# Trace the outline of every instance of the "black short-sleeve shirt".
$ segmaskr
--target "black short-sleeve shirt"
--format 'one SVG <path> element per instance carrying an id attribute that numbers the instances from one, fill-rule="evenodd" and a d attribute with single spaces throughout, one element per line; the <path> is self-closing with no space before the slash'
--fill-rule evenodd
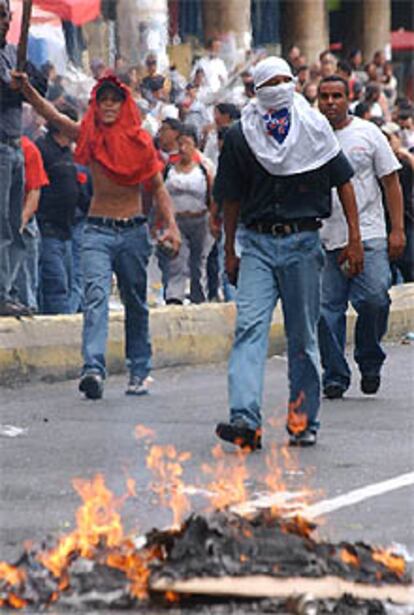
<path id="1" fill-rule="evenodd" d="M 286 176 L 276 176 L 267 172 L 255 158 L 242 132 L 241 123 L 237 121 L 227 133 L 219 160 L 219 164 L 214 186 L 214 198 L 220 205 L 224 200 L 240 202 L 241 207 L 240 212 L 241 221 L 246 225 L 259 221 L 285 222 L 308 218 L 325 218 L 331 215 L 331 188 L 340 186 L 350 180 L 354 173 L 350 164 L 342 151 L 324 165 L 313 171 Z"/>

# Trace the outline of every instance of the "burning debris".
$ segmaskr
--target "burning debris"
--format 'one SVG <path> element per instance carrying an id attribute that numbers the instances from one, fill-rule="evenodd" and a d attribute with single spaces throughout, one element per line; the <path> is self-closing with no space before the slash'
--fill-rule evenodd
<path id="1" fill-rule="evenodd" d="M 316 526 L 301 515 L 285 517 L 280 507 L 273 506 L 259 513 L 237 514 L 229 507 L 244 503 L 248 496 L 246 485 L 248 474 L 242 455 L 236 458 L 233 475 L 230 471 L 223 452 L 218 448 L 213 451 L 213 462 L 202 469 L 209 479 L 208 490 L 213 508 L 208 515 L 191 515 L 182 521 L 191 508 L 183 478 L 183 465 L 189 458 L 189 453 L 179 453 L 171 446 L 164 447 L 152 445 L 147 456 L 147 466 L 153 474 L 152 488 L 161 503 L 172 509 L 173 527 L 166 531 L 153 530 L 140 540 L 124 534 L 120 511 L 126 499 L 136 495 L 134 480 L 128 480 L 126 495 L 115 498 L 100 475 L 90 481 L 75 479 L 74 486 L 83 502 L 76 515 L 77 526 L 74 531 L 56 541 L 49 540 L 27 549 L 14 565 L 0 561 L 0 606 L 8 608 L 52 609 L 69 607 L 84 612 L 98 608 L 137 609 L 149 613 L 154 608 L 170 608 L 178 602 L 200 612 L 240 613 L 267 612 L 290 613 L 335 613 L 343 615 L 370 615 L 385 613 L 383 602 L 391 599 L 400 604 L 414 603 L 413 588 L 405 560 L 401 556 L 363 544 L 317 542 L 312 535 Z M 265 482 L 275 493 L 281 485 L 281 470 L 276 471 L 277 453 L 274 449 L 266 461 L 271 476 Z M 153 437 L 147 430 L 137 428 L 136 438 Z"/>

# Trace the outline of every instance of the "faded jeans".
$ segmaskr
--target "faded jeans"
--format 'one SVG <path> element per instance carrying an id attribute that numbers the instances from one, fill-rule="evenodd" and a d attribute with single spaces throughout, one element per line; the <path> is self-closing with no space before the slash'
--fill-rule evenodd
<path id="1" fill-rule="evenodd" d="M 83 336 L 82 350 L 84 363 L 83 372 L 96 372 L 106 377 L 106 363 L 105 356 L 108 334 L 109 300 L 111 291 L 112 273 L 116 273 L 121 296 L 125 306 L 125 340 L 126 363 L 132 377 L 145 379 L 151 370 L 151 349 L 149 331 L 149 313 L 147 303 L 147 267 L 152 248 L 149 236 L 148 225 L 144 223 L 137 227 L 117 229 L 97 226 L 87 222 L 83 235 L 82 255 L 81 259 L 84 285 Z"/>
<path id="2" fill-rule="evenodd" d="M 13 281 L 16 275 L 24 254 L 24 243 L 20 231 L 24 194 L 24 160 L 22 150 L 0 143 L 0 302 L 9 301 Z"/>
<path id="3" fill-rule="evenodd" d="M 25 247 L 25 251 L 19 268 L 16 276 L 13 282 L 12 292 L 11 292 L 13 300 L 16 299 L 36 312 L 38 311 L 39 268 L 40 233 L 35 216 L 27 223 L 22 235 Z"/>
<path id="4" fill-rule="evenodd" d="M 358 314 L 355 328 L 355 344 L 354 357 L 362 375 L 378 376 L 386 356 L 380 342 L 386 331 L 391 300 L 388 293 L 391 283 L 391 273 L 387 251 L 387 240 L 383 238 L 364 241 L 364 271 L 354 278 L 347 278 L 342 272 L 337 261 L 340 250 L 326 251 L 326 263 L 323 274 L 321 317 L 319 327 L 319 339 L 323 373 L 323 386 L 336 385 L 341 387 L 344 391 L 349 387 L 351 379 L 351 371 L 345 356 L 346 334 L 346 312 L 349 301 Z"/>
<path id="5" fill-rule="evenodd" d="M 264 373 L 268 347 L 268 338 L 273 311 L 279 298 L 281 299 L 287 340 L 289 395 L 289 402 L 298 404 L 297 412 L 306 413 L 309 427 L 313 432 L 319 428 L 318 414 L 320 399 L 319 356 L 317 338 L 317 326 L 320 310 L 320 284 L 324 258 L 318 232 L 314 231 L 302 232 L 283 237 L 276 237 L 245 229 L 237 292 L 237 318 L 235 339 L 229 363 L 228 383 L 229 387 L 230 420 L 242 419 L 253 429 L 260 427 L 262 420 L 261 413 Z"/>

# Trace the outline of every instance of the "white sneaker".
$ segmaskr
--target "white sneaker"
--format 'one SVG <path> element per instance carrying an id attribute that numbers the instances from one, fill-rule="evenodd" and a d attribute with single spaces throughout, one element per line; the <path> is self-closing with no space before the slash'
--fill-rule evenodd
<path id="1" fill-rule="evenodd" d="M 141 379 L 137 377 L 131 377 L 125 392 L 126 395 L 131 395 L 140 396 L 149 394 L 149 385 L 152 380 L 150 377 L 144 378 L 146 379 Z"/>

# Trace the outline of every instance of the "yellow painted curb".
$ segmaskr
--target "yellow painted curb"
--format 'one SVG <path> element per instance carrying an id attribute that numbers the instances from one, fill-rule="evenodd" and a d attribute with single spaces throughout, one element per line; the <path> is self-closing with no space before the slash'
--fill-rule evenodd
<path id="1" fill-rule="evenodd" d="M 0 385 L 33 378 L 49 380 L 77 377 L 81 363 L 81 345 L 82 315 L 69 316 L 40 316 L 30 319 L 0 318 Z M 150 325 L 153 350 L 153 363 L 156 368 L 171 366 L 200 364 L 227 360 L 232 344 L 236 313 L 234 304 L 204 304 L 197 306 L 170 306 L 151 310 Z M 409 331 L 414 331 L 414 283 L 393 288 L 391 292 L 392 301 L 387 340 L 397 340 Z M 124 333 L 123 312 L 111 313 L 107 355 L 108 371 L 115 373 L 124 371 Z M 281 353 L 285 347 L 283 323 L 280 306 L 274 312 L 269 339 L 269 354 Z M 348 338 L 351 342 L 355 315 L 351 309 L 348 315 Z"/>

